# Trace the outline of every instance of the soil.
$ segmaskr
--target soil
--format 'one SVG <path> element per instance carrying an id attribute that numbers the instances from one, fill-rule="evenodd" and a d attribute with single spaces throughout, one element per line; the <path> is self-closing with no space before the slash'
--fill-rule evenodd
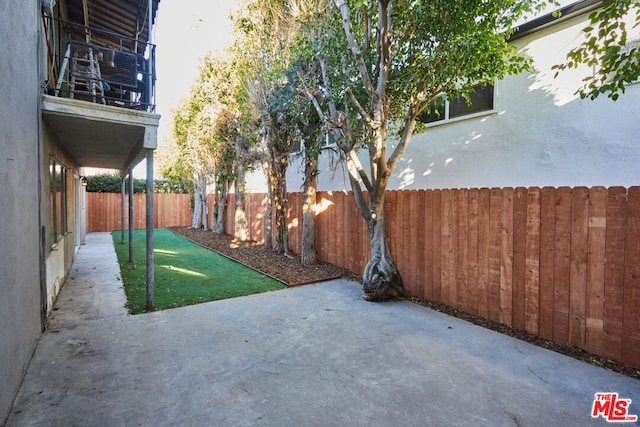
<path id="1" fill-rule="evenodd" d="M 254 242 L 238 242 L 228 235 L 219 235 L 212 232 L 195 229 L 188 227 L 172 227 L 171 230 L 182 235 L 200 245 L 211 249 L 225 256 L 257 270 L 282 282 L 289 286 L 296 286 L 340 278 L 361 282 L 362 277 L 350 271 L 328 263 L 318 263 L 314 265 L 306 266 L 301 265 L 299 256 L 295 255 L 289 256 L 281 255 Z M 409 299 L 414 303 L 425 306 L 448 315 L 460 318 L 469 322 L 571 357 L 633 378 L 640 379 L 640 367 L 629 367 L 618 362 L 600 357 L 573 346 L 560 344 L 501 324 L 454 309 L 443 304 L 414 297 Z"/>

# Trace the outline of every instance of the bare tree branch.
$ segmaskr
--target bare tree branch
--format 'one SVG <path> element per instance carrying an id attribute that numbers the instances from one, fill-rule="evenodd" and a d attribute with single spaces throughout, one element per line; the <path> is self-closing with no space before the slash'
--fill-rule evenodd
<path id="1" fill-rule="evenodd" d="M 359 114 L 366 123 L 373 129 L 377 129 L 380 125 L 380 123 L 373 120 L 361 105 L 357 99 L 348 87 L 345 92 L 351 104 L 355 107 Z"/>
<path id="2" fill-rule="evenodd" d="M 343 24 L 349 47 L 354 55 L 355 61 L 364 85 L 366 91 L 372 98 L 374 95 L 374 91 L 370 76 L 368 71 L 361 51 L 356 42 L 351 30 L 352 25 L 348 7 L 347 0 L 334 0 L 335 5 L 339 10 L 343 19 Z"/>

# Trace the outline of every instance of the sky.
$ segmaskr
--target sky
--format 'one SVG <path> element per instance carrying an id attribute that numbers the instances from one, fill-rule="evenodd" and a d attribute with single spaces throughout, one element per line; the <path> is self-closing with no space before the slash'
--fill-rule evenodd
<path id="1" fill-rule="evenodd" d="M 190 88 L 196 77 L 200 61 L 208 52 L 223 54 L 225 48 L 231 45 L 233 41 L 232 23 L 229 18 L 230 14 L 238 10 L 242 2 L 241 0 L 162 0 L 159 5 L 154 34 L 154 42 L 156 46 L 156 70 L 157 74 L 156 89 L 156 112 L 162 116 L 158 132 L 158 146 L 165 145 L 171 134 L 171 112 L 181 99 L 188 96 Z M 144 161 L 134 169 L 134 176 L 143 178 L 147 175 Z"/>
<path id="2" fill-rule="evenodd" d="M 177 105 L 181 98 L 186 97 L 196 76 L 200 61 L 208 51 L 222 54 L 223 50 L 233 42 L 232 24 L 229 19 L 230 14 L 238 9 L 240 0 L 162 0 L 160 3 L 155 32 L 157 79 L 157 112 L 162 115 L 161 126 L 170 125 L 171 109 Z M 164 142 L 161 135 L 158 142 Z"/>

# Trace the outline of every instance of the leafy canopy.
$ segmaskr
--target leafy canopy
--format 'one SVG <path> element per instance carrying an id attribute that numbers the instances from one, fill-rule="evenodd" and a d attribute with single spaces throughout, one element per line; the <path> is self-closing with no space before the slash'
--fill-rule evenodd
<path id="1" fill-rule="evenodd" d="M 586 40 L 579 46 L 571 50 L 567 55 L 567 62 L 552 67 L 557 70 L 556 75 L 561 71 L 578 67 L 582 64 L 593 67 L 594 72 L 583 79 L 583 84 L 576 93 L 582 98 L 596 99 L 600 94 L 605 94 L 614 101 L 625 91 L 626 85 L 640 79 L 640 40 L 629 40 L 627 27 L 630 23 L 634 29 L 640 26 L 640 0 L 603 0 L 601 9 L 591 13 L 589 17 L 590 24 L 583 29 Z"/>

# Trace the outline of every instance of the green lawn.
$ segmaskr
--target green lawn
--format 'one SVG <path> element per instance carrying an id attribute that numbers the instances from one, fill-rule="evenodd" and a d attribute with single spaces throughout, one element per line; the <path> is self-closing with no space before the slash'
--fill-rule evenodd
<path id="1" fill-rule="evenodd" d="M 282 283 L 202 247 L 166 229 L 156 229 L 154 233 L 155 292 L 154 296 L 155 308 L 160 310 L 286 288 Z M 146 311 L 146 230 L 134 230 L 134 264 L 128 264 L 128 240 L 124 244 L 120 244 L 120 232 L 113 232 L 112 235 L 119 262 L 128 302 L 128 306 L 132 314 L 138 314 Z"/>

